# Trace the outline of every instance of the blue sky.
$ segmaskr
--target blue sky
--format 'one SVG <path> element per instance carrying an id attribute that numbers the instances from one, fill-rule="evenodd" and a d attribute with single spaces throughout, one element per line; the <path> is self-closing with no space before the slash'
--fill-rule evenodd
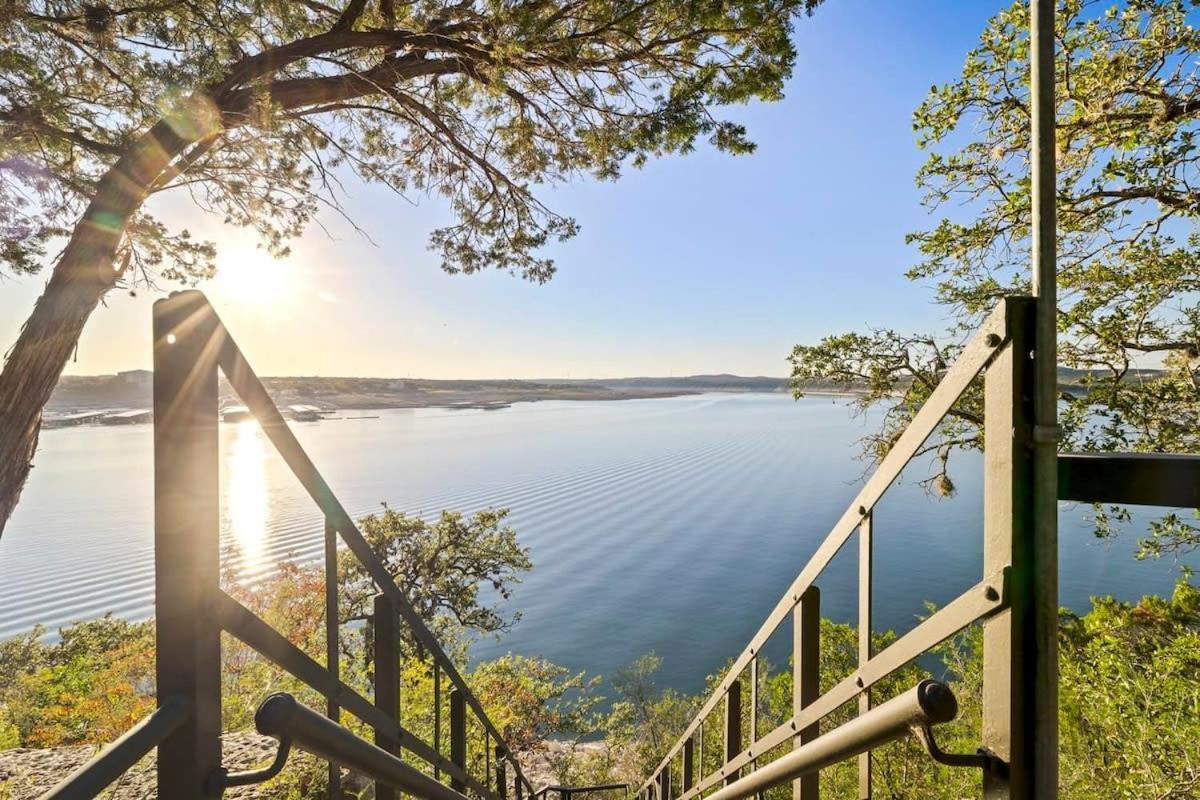
<path id="1" fill-rule="evenodd" d="M 714 372 L 785 375 L 790 346 L 836 332 L 876 325 L 918 330 L 941 322 L 928 288 L 907 282 L 901 274 L 916 258 L 903 235 L 929 223 L 912 178 L 923 157 L 912 142 L 911 113 L 931 84 L 953 79 L 997 2 L 954 0 L 908 3 L 860 0 L 833 0 L 797 27 L 798 62 L 784 102 L 734 110 L 760 147 L 752 157 L 731 158 L 701 148 L 690 156 L 656 161 L 614 183 L 581 182 L 543 192 L 548 205 L 581 221 L 580 236 L 552 250 L 560 271 L 542 287 L 496 272 L 466 276 L 445 276 L 425 246 L 428 232 L 448 219 L 440 202 L 426 200 L 414 206 L 378 188 L 349 184 L 348 211 L 374 239 L 368 242 L 335 218 L 325 219 L 334 239 L 314 227 L 285 262 L 271 263 L 256 254 L 247 234 L 223 229 L 178 198 L 161 206 L 165 217 L 219 241 L 225 275 L 204 288 L 261 374 L 457 377 L 587 377 Z M 150 296 L 115 295 L 93 315 L 68 374 L 94 374 L 150 366 Z M 9 280 L 0 296 L 0 338 L 11 342 L 46 278 Z M 276 299 L 265 303 L 254 288 L 268 281 L 283 286 Z"/>

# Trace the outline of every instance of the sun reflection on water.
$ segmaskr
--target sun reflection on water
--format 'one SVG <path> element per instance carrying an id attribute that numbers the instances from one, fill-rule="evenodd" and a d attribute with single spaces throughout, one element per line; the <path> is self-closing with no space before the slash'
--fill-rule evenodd
<path id="1" fill-rule="evenodd" d="M 241 572 L 246 575 L 252 573 L 262 566 L 265 549 L 266 526 L 269 514 L 266 474 L 266 450 L 262 434 L 256 421 L 248 420 L 238 423 L 228 456 L 228 515 L 233 541 L 241 555 Z"/>

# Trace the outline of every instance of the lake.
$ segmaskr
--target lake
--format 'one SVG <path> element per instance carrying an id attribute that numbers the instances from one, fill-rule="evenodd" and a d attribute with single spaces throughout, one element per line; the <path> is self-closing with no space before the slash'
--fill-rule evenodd
<path id="1" fill-rule="evenodd" d="M 477 659 L 511 651 L 544 656 L 560 664 L 606 676 L 649 650 L 663 657 L 660 683 L 690 691 L 741 649 L 859 489 L 864 469 L 854 444 L 870 422 L 853 416 L 847 399 L 809 396 L 798 403 L 783 395 L 713 394 L 637 401 L 524 403 L 500 410 L 404 409 L 362 412 L 376 417 L 292 424 L 298 437 L 346 507 L 355 517 L 375 510 L 385 501 L 398 510 L 430 515 L 445 509 L 512 508 L 511 519 L 535 566 L 507 605 L 523 617 L 500 641 L 484 639 L 471 651 Z M 143 425 L 46 430 L 25 495 L 0 542 L 0 638 L 107 612 L 139 619 L 152 614 L 152 428 Z M 951 461 L 958 494 L 948 501 L 932 497 L 914 483 L 928 473 L 917 463 L 875 511 L 877 626 L 909 630 L 929 602 L 944 603 L 981 578 L 981 458 L 964 453 Z M 253 423 L 221 426 L 223 538 L 239 545 L 247 578 L 267 572 L 282 558 L 320 559 L 322 517 Z M 1110 594 L 1122 599 L 1170 591 L 1179 570 L 1171 561 L 1135 561 L 1136 529 L 1110 543 L 1094 539 L 1083 507 L 1060 506 L 1061 602 L 1075 609 L 1086 608 L 1090 595 Z M 820 580 L 824 615 L 853 623 L 856 604 L 855 551 L 847 547 Z M 1141 509 L 1134 522 L 1152 518 L 1153 510 Z"/>

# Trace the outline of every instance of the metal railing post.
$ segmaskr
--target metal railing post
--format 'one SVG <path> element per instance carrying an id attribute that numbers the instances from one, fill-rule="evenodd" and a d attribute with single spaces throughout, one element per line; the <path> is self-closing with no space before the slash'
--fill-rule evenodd
<path id="1" fill-rule="evenodd" d="M 660 796 L 661 800 L 671 800 L 671 779 L 669 765 L 661 771 L 659 780 L 660 786 Z"/>
<path id="2" fill-rule="evenodd" d="M 324 543 L 326 639 L 326 659 L 327 669 L 334 678 L 340 681 L 338 583 L 337 532 L 331 520 L 326 516 Z M 331 761 L 328 765 L 328 795 L 331 800 L 341 800 L 341 783 L 340 766 Z M 330 695 L 327 699 L 326 713 L 330 720 L 340 721 L 340 710 L 336 698 Z"/>
<path id="3" fill-rule="evenodd" d="M 859 670 L 863 669 L 872 656 L 872 622 L 873 512 L 869 511 L 863 518 L 859 531 L 858 659 Z M 872 769 L 872 752 L 868 751 L 859 756 L 859 800 L 870 800 L 872 793 L 871 781 Z M 858 704 L 858 715 L 866 714 L 871 709 L 871 691 L 868 686 L 860 693 Z"/>
<path id="4" fill-rule="evenodd" d="M 992 800 L 1027 799 L 1055 796 L 1037 792 L 1032 779 L 1037 746 L 1035 733 L 1038 716 L 1054 716 L 1055 708 L 1037 708 L 1034 689 L 1036 652 L 1035 615 L 1037 591 L 1032 484 L 1033 387 L 1033 301 L 1027 298 L 1008 298 L 1005 303 L 1007 345 L 998 353 L 985 375 L 984 573 L 989 575 L 1009 567 L 1007 582 L 1008 607 L 983 622 L 982 745 L 1008 764 L 1006 774 L 984 772 L 984 797 Z"/>
<path id="5" fill-rule="evenodd" d="M 811 586 L 802 595 L 793 612 L 793 714 L 797 715 L 820 696 L 819 676 L 820 656 L 820 592 L 816 586 Z M 817 800 L 819 791 L 819 774 L 813 773 L 797 779 L 793 782 L 793 800 Z M 793 740 L 793 749 L 798 749 L 819 736 L 819 723 L 814 723 L 800 730 Z"/>
<path id="6" fill-rule="evenodd" d="M 221 766 L 220 724 L 220 628 L 207 608 L 219 587 L 218 357 L 223 336 L 215 314 L 201 293 L 187 290 L 158 301 L 153 307 L 155 540 L 155 587 L 156 683 L 159 708 L 176 699 L 190 707 L 190 717 L 159 745 L 157 766 L 158 796 L 182 800 L 201 800 L 206 778 Z"/>
<path id="7" fill-rule="evenodd" d="M 495 768 L 497 791 L 500 800 L 507 800 L 508 794 L 505 761 L 504 763 L 505 753 L 504 748 L 498 745 L 495 749 L 495 756 L 496 764 Z"/>
<path id="8" fill-rule="evenodd" d="M 724 741 L 724 763 L 730 762 L 742 749 L 742 728 L 741 719 L 742 697 L 740 680 L 735 680 L 730 683 L 726 696 Z M 740 775 L 740 770 L 732 770 L 726 777 L 726 785 L 731 784 L 737 780 Z"/>
<path id="9" fill-rule="evenodd" d="M 689 737 L 684 745 L 683 754 L 683 763 L 682 786 L 684 792 L 690 791 L 694 784 L 694 772 L 695 774 L 694 760 L 695 742 L 694 737 Z"/>
<path id="10" fill-rule="evenodd" d="M 1032 580 L 1028 632 L 1033 652 L 1026 654 L 1032 683 L 1026 687 L 1027 701 L 1032 707 L 1024 735 L 1031 738 L 1029 790 L 1038 798 L 1055 796 L 1058 790 L 1058 632 L 1057 459 L 1059 432 L 1057 413 L 1059 399 L 1057 361 L 1057 169 L 1056 40 L 1055 23 L 1057 0 L 1030 0 L 1030 34 L 1031 266 L 1033 295 L 1037 298 L 1033 338 L 1034 362 L 1033 413 L 1035 425 L 1032 440 Z"/>
<path id="11" fill-rule="evenodd" d="M 450 712 L 450 754 L 451 762 L 465 771 L 467 766 L 466 715 L 466 708 L 465 699 L 458 688 L 453 688 L 449 694 Z M 465 782 L 456 777 L 451 777 L 451 787 L 457 791 L 462 792 L 466 790 Z"/>
<path id="12" fill-rule="evenodd" d="M 400 681 L 399 670 L 400 650 L 398 613 L 390 598 L 381 593 L 374 597 L 373 613 L 374 629 L 374 692 L 375 706 L 392 720 L 399 720 L 400 708 Z M 391 732 L 375 727 L 374 732 L 375 745 L 394 755 L 400 756 L 399 743 L 391 736 Z M 395 788 L 376 781 L 375 797 L 379 800 L 397 800 Z"/>

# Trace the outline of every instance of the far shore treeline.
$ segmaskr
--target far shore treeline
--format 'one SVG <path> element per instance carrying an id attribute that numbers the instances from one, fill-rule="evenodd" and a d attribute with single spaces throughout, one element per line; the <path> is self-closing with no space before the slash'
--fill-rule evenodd
<path id="1" fill-rule="evenodd" d="M 329 409 L 369 409 L 442 406 L 458 403 L 507 403 L 547 400 L 598 401 L 659 398 L 713 392 L 868 394 L 870 388 L 865 381 L 817 378 L 800 381 L 784 377 L 742 376 L 723 373 L 684 376 L 601 378 L 487 379 L 446 379 L 308 376 L 263 378 L 263 382 L 279 406 L 305 402 Z M 113 375 L 63 376 L 45 409 L 51 415 L 96 409 L 149 408 L 152 404 L 152 373 L 148 370 L 130 370 Z M 1092 378 L 1090 371 L 1061 368 L 1059 381 L 1064 390 L 1080 385 Z M 222 405 L 239 402 L 225 379 L 221 380 Z M 1132 370 L 1126 380 L 1142 380 L 1155 377 L 1160 370 Z M 904 389 L 901 381 L 895 389 Z"/>

